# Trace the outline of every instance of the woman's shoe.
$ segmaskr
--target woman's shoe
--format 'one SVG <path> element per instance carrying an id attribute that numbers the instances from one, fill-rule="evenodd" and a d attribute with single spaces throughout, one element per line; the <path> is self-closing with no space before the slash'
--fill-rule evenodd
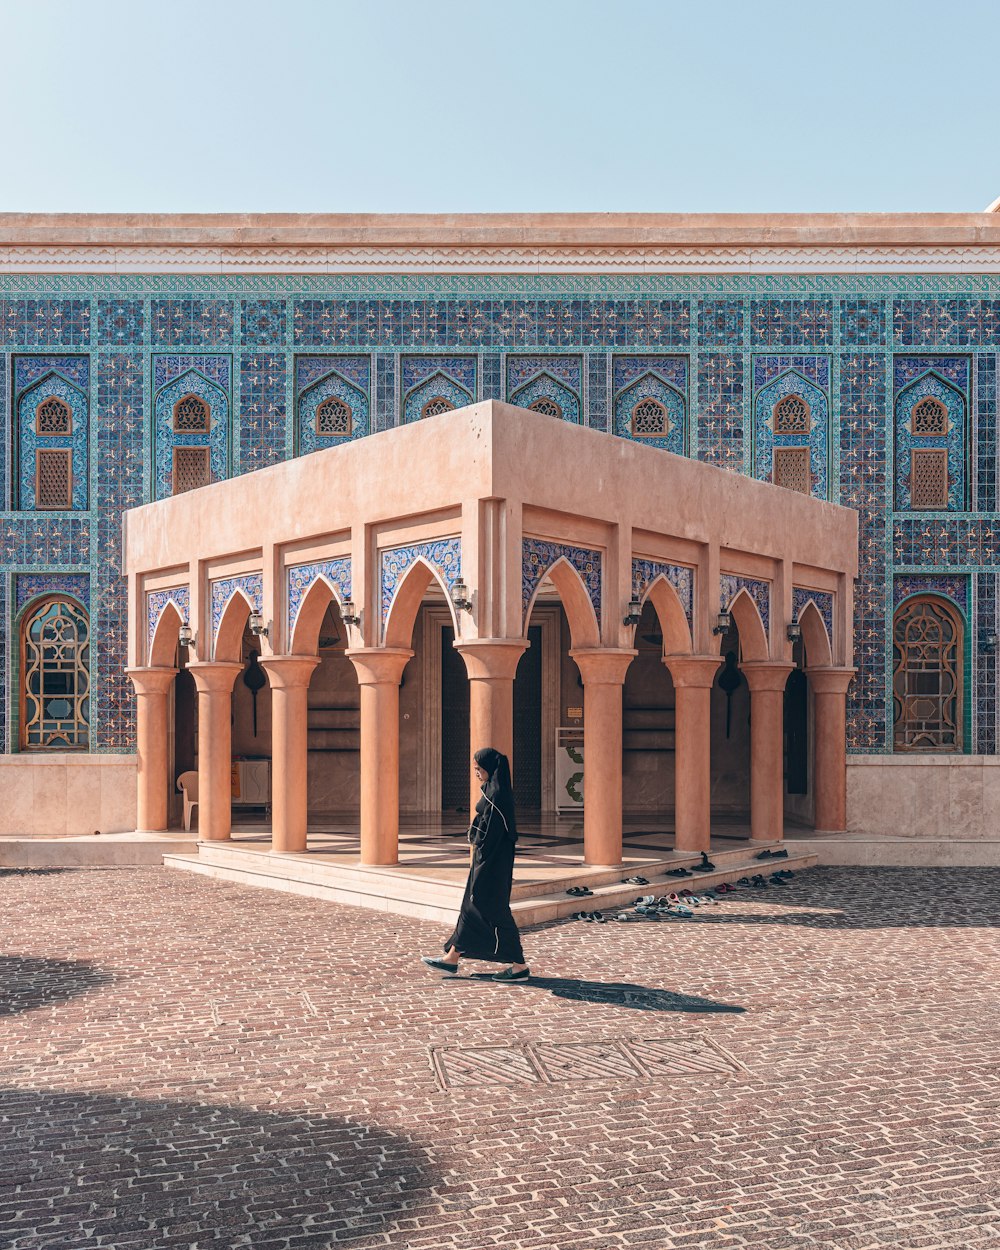
<path id="1" fill-rule="evenodd" d="M 530 979 L 530 969 L 526 968 L 520 971 L 515 972 L 512 968 L 508 968 L 500 972 L 493 974 L 492 979 L 493 981 L 505 984 L 527 981 Z"/>
<path id="2" fill-rule="evenodd" d="M 424 964 L 436 970 L 452 974 L 458 972 L 458 964 L 435 958 L 425 956 L 420 958 Z"/>

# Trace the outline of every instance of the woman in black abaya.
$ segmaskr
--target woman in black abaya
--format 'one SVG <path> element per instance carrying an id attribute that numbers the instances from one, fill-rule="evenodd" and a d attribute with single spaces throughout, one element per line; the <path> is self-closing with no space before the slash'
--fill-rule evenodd
<path id="1" fill-rule="evenodd" d="M 445 944 L 444 958 L 422 957 L 424 964 L 454 974 L 462 957 L 488 961 L 507 962 L 511 966 L 493 976 L 494 980 L 505 983 L 529 980 L 530 973 L 524 958 L 518 930 L 510 909 L 510 898 L 517 833 L 509 764 L 506 756 L 491 748 L 478 750 L 474 757 L 475 772 L 483 791 L 468 835 L 473 847 L 472 862 L 456 928 Z"/>

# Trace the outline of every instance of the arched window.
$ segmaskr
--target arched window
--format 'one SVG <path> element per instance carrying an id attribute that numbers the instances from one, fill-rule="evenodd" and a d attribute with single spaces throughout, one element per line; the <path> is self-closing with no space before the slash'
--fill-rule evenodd
<path id="1" fill-rule="evenodd" d="M 36 434 L 41 435 L 70 435 L 72 431 L 72 416 L 70 408 L 66 403 L 55 397 L 48 397 L 39 404 L 36 410 Z"/>
<path id="2" fill-rule="evenodd" d="M 435 416 L 450 411 L 454 410 L 454 405 L 447 399 L 443 396 L 438 395 L 431 398 L 422 406 L 421 413 L 421 418 L 425 418 Z"/>
<path id="3" fill-rule="evenodd" d="M 669 425 L 667 411 L 663 404 L 652 398 L 645 398 L 638 401 L 632 409 L 631 423 L 633 436 L 638 437 L 663 437 L 667 434 Z"/>
<path id="4" fill-rule="evenodd" d="M 962 624 L 957 608 L 939 597 L 924 596 L 908 600 L 896 610 L 893 628 L 894 658 L 893 689 L 894 715 L 894 746 L 896 751 L 956 752 L 962 750 Z"/>
<path id="5" fill-rule="evenodd" d="M 173 412 L 173 428 L 175 432 L 184 433 L 210 433 L 210 407 L 206 401 L 194 394 L 189 394 L 184 396 L 175 404 Z"/>
<path id="6" fill-rule="evenodd" d="M 925 396 L 914 405 L 911 411 L 911 431 L 914 435 L 923 436 L 945 436 L 948 431 L 948 416 L 946 407 L 941 401 L 931 396 Z"/>
<path id="7" fill-rule="evenodd" d="M 564 416 L 561 406 L 554 400 L 548 397 L 542 396 L 529 405 L 529 410 L 541 413 L 548 416 L 560 419 Z"/>
<path id="8" fill-rule="evenodd" d="M 808 434 L 810 430 L 810 406 L 800 394 L 790 393 L 778 400 L 773 409 L 773 430 L 775 435 Z"/>
<path id="9" fill-rule="evenodd" d="M 343 399 L 334 396 L 326 398 L 316 408 L 316 434 L 320 436 L 342 436 L 350 434 L 352 425 L 352 415 L 351 408 Z"/>
<path id="10" fill-rule="evenodd" d="M 89 742 L 89 621 L 83 609 L 71 600 L 49 598 L 34 606 L 25 614 L 21 634 L 22 663 L 20 744 L 22 750 L 86 750 Z"/>

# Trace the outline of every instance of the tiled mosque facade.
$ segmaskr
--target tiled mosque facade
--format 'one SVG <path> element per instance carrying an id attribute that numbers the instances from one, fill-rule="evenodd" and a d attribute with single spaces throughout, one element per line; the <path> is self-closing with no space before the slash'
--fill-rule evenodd
<path id="1" fill-rule="evenodd" d="M 848 700 L 848 749 L 855 756 L 893 751 L 893 606 L 914 594 L 934 592 L 956 605 L 965 629 L 962 753 L 997 754 L 997 653 L 981 643 L 996 632 L 1000 531 L 997 513 L 997 364 L 1000 351 L 1000 274 L 986 246 L 936 265 L 928 260 L 809 261 L 781 272 L 713 260 L 650 264 L 640 248 L 614 261 L 538 264 L 426 258 L 412 267 L 387 260 L 311 266 L 216 266 L 218 273 L 174 255 L 165 272 L 139 272 L 101 260 L 93 265 L 7 260 L 0 274 L 0 549 L 0 743 L 5 754 L 20 751 L 20 621 L 40 596 L 60 591 L 76 598 L 90 614 L 90 745 L 95 754 L 133 751 L 136 713 L 126 663 L 126 600 L 120 570 L 122 512 L 172 493 L 173 410 L 180 396 L 197 395 L 211 412 L 206 432 L 183 435 L 184 444 L 205 447 L 213 480 L 240 475 L 316 450 L 318 406 L 340 398 L 350 411 L 349 440 L 422 418 L 440 399 L 457 408 L 488 397 L 547 411 L 561 418 L 767 480 L 785 442 L 771 415 L 786 394 L 806 400 L 809 490 L 859 512 L 861 563 L 854 622 L 857 675 Z M 909 466 L 922 441 L 947 452 L 947 497 L 937 509 L 913 509 Z M 69 452 L 71 506 L 41 511 L 36 498 L 36 454 L 41 444 Z M 70 408 L 71 433 L 38 434 L 36 413 L 50 396 Z M 921 435 L 910 420 L 915 401 L 927 396 L 944 412 L 945 436 Z M 647 397 L 666 418 L 648 436 L 636 435 L 630 413 Z"/>

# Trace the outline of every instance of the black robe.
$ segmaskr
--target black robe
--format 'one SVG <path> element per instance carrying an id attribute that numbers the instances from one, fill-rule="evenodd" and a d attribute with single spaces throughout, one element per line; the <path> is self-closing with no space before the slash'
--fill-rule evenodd
<path id="1" fill-rule="evenodd" d="M 497 962 L 524 963 L 519 933 L 510 909 L 510 897 L 517 832 L 515 821 L 513 792 L 502 788 L 491 800 L 484 795 L 476 805 L 476 813 L 469 835 L 473 848 L 472 862 L 456 928 L 445 944 L 445 951 L 454 946 L 463 957 Z"/>

